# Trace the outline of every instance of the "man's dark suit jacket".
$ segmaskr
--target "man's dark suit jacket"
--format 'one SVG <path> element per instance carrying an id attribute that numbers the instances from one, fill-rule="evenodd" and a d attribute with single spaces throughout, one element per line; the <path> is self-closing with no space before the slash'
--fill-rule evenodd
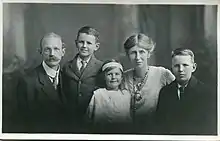
<path id="1" fill-rule="evenodd" d="M 20 132 L 30 132 L 45 133 L 64 132 L 68 131 L 68 121 L 70 120 L 65 106 L 66 99 L 62 91 L 62 78 L 61 76 L 62 70 L 60 70 L 59 79 L 59 83 L 56 90 L 53 86 L 47 74 L 42 65 L 39 66 L 32 70 L 30 70 L 19 80 L 17 97 L 18 103 L 18 108 L 20 116 Z"/>
<path id="2" fill-rule="evenodd" d="M 206 87 L 205 85 L 198 80 L 193 76 L 192 76 L 185 90 L 183 99 L 179 100 L 177 92 L 178 88 L 176 80 L 170 84 L 161 89 L 157 108 L 156 117 L 156 121 L 158 126 L 157 131 L 161 134 L 216 134 L 217 130 L 216 125 L 217 124 L 216 119 L 217 114 L 216 109 L 217 105 L 216 104 L 217 99 L 215 97 Z"/>
<path id="3" fill-rule="evenodd" d="M 85 115 L 88 105 L 93 94 L 93 91 L 103 84 L 104 81 L 102 79 L 100 73 L 103 62 L 99 60 L 96 59 L 95 56 L 92 56 L 86 67 L 82 73 L 81 75 L 80 73 L 77 66 L 77 54 L 74 59 L 66 63 L 63 68 L 64 75 L 63 76 L 63 85 L 64 91 L 67 96 L 67 100 L 70 106 L 70 110 L 77 113 L 72 113 L 76 115 L 77 115 L 79 120 L 82 120 L 84 115 Z"/>

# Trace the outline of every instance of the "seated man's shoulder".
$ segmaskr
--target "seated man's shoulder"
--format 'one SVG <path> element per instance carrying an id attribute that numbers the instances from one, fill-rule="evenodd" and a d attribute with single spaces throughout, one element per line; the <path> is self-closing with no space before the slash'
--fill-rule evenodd
<path id="1" fill-rule="evenodd" d="M 37 78 L 37 68 L 28 68 L 28 70 L 27 68 L 23 74 L 19 76 L 18 81 L 19 84 L 23 84 L 30 85 L 34 83 Z"/>
<path id="2" fill-rule="evenodd" d="M 24 73 L 23 76 L 24 77 L 32 77 L 36 76 L 37 72 L 39 72 L 42 66 L 39 65 L 33 68 L 27 68 Z"/>

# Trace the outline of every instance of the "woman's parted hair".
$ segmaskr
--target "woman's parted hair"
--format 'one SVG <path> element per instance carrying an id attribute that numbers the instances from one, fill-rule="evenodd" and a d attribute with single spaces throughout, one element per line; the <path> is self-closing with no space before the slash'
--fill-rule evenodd
<path id="1" fill-rule="evenodd" d="M 128 38 L 127 39 L 124 44 L 124 48 L 127 53 L 129 50 L 130 49 L 136 45 L 138 45 L 138 46 L 147 50 L 151 53 L 152 53 L 155 47 L 156 43 L 154 43 L 154 41 L 148 36 L 142 33 L 137 33 L 139 34 L 135 34 L 131 36 Z"/>

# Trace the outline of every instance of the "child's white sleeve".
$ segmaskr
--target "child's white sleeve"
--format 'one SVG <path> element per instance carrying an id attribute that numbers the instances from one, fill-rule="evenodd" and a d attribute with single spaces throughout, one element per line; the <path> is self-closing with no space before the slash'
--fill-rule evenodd
<path id="1" fill-rule="evenodd" d="M 94 117 L 95 109 L 95 96 L 93 95 L 90 101 L 89 105 L 87 109 L 87 116 L 91 121 Z"/>

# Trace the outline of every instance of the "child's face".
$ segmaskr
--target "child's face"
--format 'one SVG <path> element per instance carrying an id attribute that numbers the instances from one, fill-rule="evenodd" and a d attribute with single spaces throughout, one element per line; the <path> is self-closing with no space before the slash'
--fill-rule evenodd
<path id="1" fill-rule="evenodd" d="M 181 84 L 185 84 L 188 83 L 189 79 L 190 79 L 192 74 L 196 69 L 196 63 L 193 62 L 191 58 L 191 56 L 187 55 L 177 55 L 172 58 L 172 70 L 176 78 L 177 82 Z"/>
<path id="2" fill-rule="evenodd" d="M 107 88 L 111 90 L 117 90 L 120 84 L 121 84 L 122 78 L 122 73 L 120 69 L 119 68 L 115 68 L 105 73 L 105 79 Z"/>
<path id="3" fill-rule="evenodd" d="M 79 54 L 81 58 L 87 58 L 91 56 L 91 54 L 92 56 L 94 52 L 99 49 L 99 43 L 96 42 L 96 40 L 95 36 L 86 34 L 87 33 L 79 33 L 78 39 L 76 41 L 76 45 L 78 49 Z"/>

